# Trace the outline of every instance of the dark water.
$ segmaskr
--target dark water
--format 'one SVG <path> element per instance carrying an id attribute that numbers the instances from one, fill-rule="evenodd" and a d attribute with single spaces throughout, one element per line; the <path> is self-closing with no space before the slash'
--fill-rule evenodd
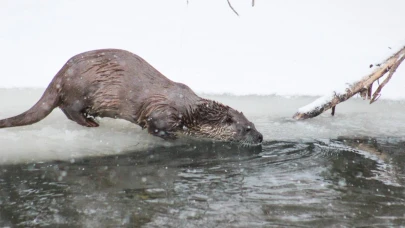
<path id="1" fill-rule="evenodd" d="M 41 226 L 60 227 L 248 227 L 292 226 L 296 227 L 365 226 L 405 226 L 405 142 L 401 138 L 371 138 L 324 140 L 302 142 L 292 141 L 277 141 L 265 142 L 261 148 L 239 148 L 233 145 L 214 143 L 198 143 L 168 148 L 156 148 L 149 151 L 129 153 L 123 155 L 86 158 L 67 161 L 5 165 L 0 166 L 0 226 L 19 227 Z"/>

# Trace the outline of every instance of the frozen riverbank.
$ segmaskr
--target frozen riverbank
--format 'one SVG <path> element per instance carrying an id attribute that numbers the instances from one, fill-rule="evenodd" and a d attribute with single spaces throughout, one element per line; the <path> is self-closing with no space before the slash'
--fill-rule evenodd
<path id="1" fill-rule="evenodd" d="M 331 117 L 328 112 L 317 118 L 304 121 L 296 121 L 291 118 L 298 108 L 312 101 L 316 97 L 306 97 L 258 96 L 254 95 L 248 96 L 208 95 L 202 94 L 201 96 L 219 101 L 231 106 L 243 112 L 254 122 L 256 126 L 263 134 L 266 142 L 277 140 L 304 141 L 318 139 L 335 139 L 340 136 L 349 137 L 367 136 L 374 137 L 405 137 L 405 114 L 404 109 L 405 105 L 404 101 L 397 101 L 381 100 L 372 105 L 360 99 L 353 99 L 338 106 L 336 117 Z M 4 129 L 0 129 L 0 150 L 2 154 L 0 161 L 4 163 L 15 162 L 58 159 L 63 160 L 86 156 L 93 156 L 124 153 L 130 151 L 139 151 L 164 145 L 169 146 L 180 145 L 187 142 L 183 139 L 174 143 L 166 142 L 158 138 L 149 135 L 139 127 L 123 120 L 101 119 L 100 128 L 85 128 L 67 119 L 59 109 L 55 109 L 48 117 L 36 124 L 29 126 Z M 0 119 L 21 113 L 32 106 L 41 96 L 43 89 L 0 89 Z"/>

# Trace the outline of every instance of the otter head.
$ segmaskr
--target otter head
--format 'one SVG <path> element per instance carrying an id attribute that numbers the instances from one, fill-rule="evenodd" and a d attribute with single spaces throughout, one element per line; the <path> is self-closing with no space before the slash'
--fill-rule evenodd
<path id="1" fill-rule="evenodd" d="M 242 113 L 220 103 L 213 101 L 205 100 L 197 105 L 196 109 L 191 111 L 188 116 L 183 122 L 185 127 L 185 133 L 197 137 L 208 138 L 228 142 L 234 142 L 246 145 L 257 145 L 261 144 L 263 137 L 261 133 L 256 130 L 255 125 L 246 118 Z"/>

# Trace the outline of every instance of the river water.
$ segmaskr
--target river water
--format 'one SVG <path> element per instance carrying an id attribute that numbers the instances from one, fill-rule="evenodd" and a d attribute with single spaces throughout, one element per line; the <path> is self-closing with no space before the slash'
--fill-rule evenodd
<path id="1" fill-rule="evenodd" d="M 371 106 L 360 99 L 353 99 L 337 107 L 334 118 L 327 113 L 311 120 L 296 121 L 291 118 L 296 109 L 312 101 L 316 97 L 305 97 L 202 95 L 222 102 L 244 112 L 264 135 L 264 144 L 259 147 L 241 147 L 224 143 L 183 139 L 170 143 L 148 135 L 137 127 L 122 120 L 102 119 L 100 128 L 84 128 L 66 119 L 60 111 L 56 110 L 44 120 L 31 126 L 0 130 L 0 227 L 29 226 L 70 227 L 313 227 L 375 226 L 390 227 L 405 226 L 405 121 L 404 102 L 381 100 Z M 0 89 L 1 118 L 17 114 L 30 107 L 41 95 L 41 89 Z"/>

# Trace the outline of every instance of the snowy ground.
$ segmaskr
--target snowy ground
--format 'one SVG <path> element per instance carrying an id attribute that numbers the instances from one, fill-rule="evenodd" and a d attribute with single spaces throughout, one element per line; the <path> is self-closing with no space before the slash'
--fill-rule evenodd
<path id="1" fill-rule="evenodd" d="M 314 119 L 303 121 L 296 121 L 291 118 L 298 108 L 312 101 L 317 97 L 246 96 L 210 95 L 203 94 L 200 96 L 220 101 L 245 113 L 255 124 L 258 130 L 263 133 L 265 141 L 284 140 L 297 141 L 319 139 L 334 139 L 340 136 L 405 137 L 405 117 L 404 108 L 405 102 L 397 101 L 381 100 L 372 105 L 360 99 L 353 99 L 338 106 L 336 116 L 332 117 L 326 113 Z M 131 151 L 144 150 L 158 146 L 170 146 L 185 143 L 185 139 L 181 139 L 173 144 L 149 135 L 139 127 L 123 120 L 102 119 L 99 128 L 85 128 L 67 119 L 59 109 L 55 109 L 49 116 L 39 123 L 29 126 L 4 129 L 0 129 L 0 163 L 46 160 L 67 160 L 85 156 L 99 156 L 109 154 L 117 154 Z M 21 113 L 33 105 L 41 95 L 44 89 L 0 89 L 0 118 L 5 118 Z"/>

